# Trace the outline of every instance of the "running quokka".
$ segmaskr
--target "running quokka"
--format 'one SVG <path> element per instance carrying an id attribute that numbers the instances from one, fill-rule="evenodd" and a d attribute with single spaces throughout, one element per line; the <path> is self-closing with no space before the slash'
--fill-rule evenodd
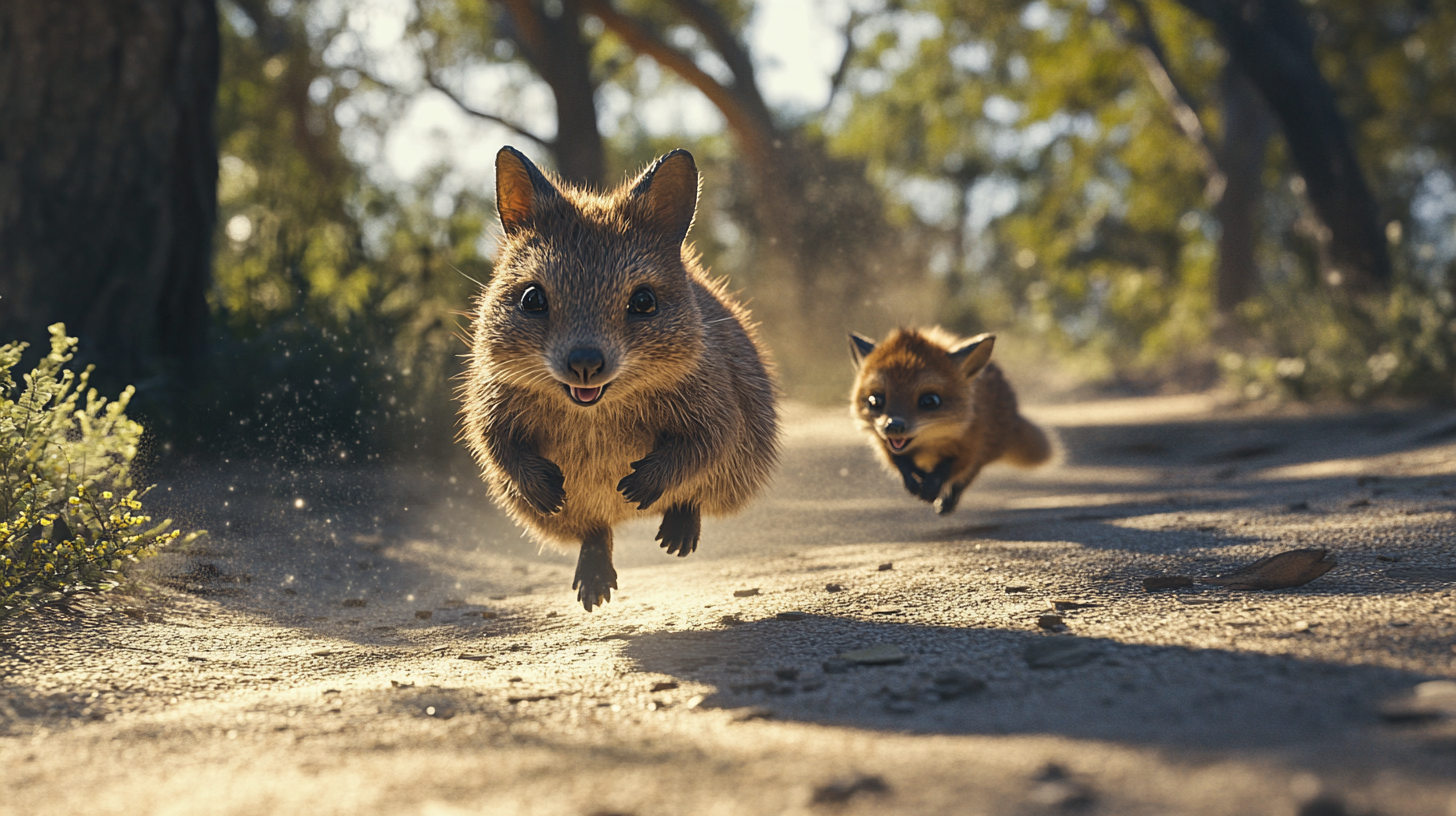
<path id="1" fill-rule="evenodd" d="M 778 459 L 779 429 L 775 387 L 747 311 L 708 276 L 685 239 L 694 218 L 700 179 L 693 158 L 680 148 L 662 157 L 635 179 L 603 195 L 549 179 L 519 151 L 505 146 L 496 157 L 496 199 L 503 235 L 492 279 L 479 295 L 473 315 L 472 346 L 461 392 L 464 437 L 496 502 L 541 542 L 580 549 L 573 586 L 587 612 L 609 600 L 618 580 L 612 560 L 614 525 L 649 513 L 663 516 L 656 538 L 669 553 L 685 557 L 699 546 L 701 516 L 735 513 L 766 483 Z"/>
<path id="2" fill-rule="evenodd" d="M 886 463 L 899 473 L 908 492 L 933 506 L 940 515 L 954 512 L 962 494 L 984 466 L 998 460 L 1029 468 L 1049 460 L 1052 448 L 1044 432 L 1019 414 L 1015 395 L 996 364 L 989 362 L 995 337 L 985 333 L 965 341 L 937 328 L 928 330 L 898 329 L 880 344 L 851 333 L 851 354 L 857 368 L 851 407 L 862 428 L 872 436 Z"/>

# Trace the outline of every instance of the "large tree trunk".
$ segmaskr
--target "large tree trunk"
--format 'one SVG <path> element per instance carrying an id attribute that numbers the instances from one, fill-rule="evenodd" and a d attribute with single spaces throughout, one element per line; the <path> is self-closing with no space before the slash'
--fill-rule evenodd
<path id="1" fill-rule="evenodd" d="M 1256 261 L 1263 194 L 1263 175 L 1268 143 L 1273 133 L 1275 123 L 1246 76 L 1233 62 L 1225 66 L 1220 82 L 1223 117 L 1223 138 L 1217 150 L 1219 166 L 1225 181 L 1223 192 L 1213 210 L 1222 227 L 1218 244 L 1217 305 L 1220 313 L 1229 314 L 1240 304 L 1260 290 L 1260 279 Z"/>
<path id="2" fill-rule="evenodd" d="M 108 380 L 187 377 L 197 373 L 206 338 L 208 285 L 216 207 L 217 160 L 213 120 L 220 56 L 215 0 L 5 0 L 0 3 L 0 340 L 44 341 L 46 325 L 61 320 L 80 339 L 83 356 L 99 363 Z"/>
<path id="3" fill-rule="evenodd" d="M 1178 0 L 1183 6 L 1213 22 L 1231 60 L 1249 77 L 1279 121 L 1294 164 L 1305 181 L 1308 198 L 1327 230 L 1326 253 L 1331 281 L 1361 290 L 1378 290 L 1390 287 L 1391 265 L 1376 202 L 1362 174 L 1346 122 L 1339 111 L 1333 90 L 1321 75 L 1314 53 L 1314 36 L 1299 0 Z"/>
<path id="4" fill-rule="evenodd" d="M 503 5 L 510 15 L 513 37 L 534 69 L 551 88 L 557 111 L 557 134 L 551 145 L 557 172 L 568 181 L 600 188 L 605 182 L 604 144 L 599 130 L 595 100 L 596 83 L 591 70 L 591 44 L 581 37 L 581 0 L 562 0 L 558 15 L 527 0 L 503 0 Z"/>

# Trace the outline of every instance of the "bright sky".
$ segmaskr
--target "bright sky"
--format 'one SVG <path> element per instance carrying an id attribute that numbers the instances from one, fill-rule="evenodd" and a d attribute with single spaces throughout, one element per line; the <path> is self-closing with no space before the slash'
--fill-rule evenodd
<path id="1" fill-rule="evenodd" d="M 756 57 L 760 87 L 772 106 L 805 109 L 820 108 L 827 99 L 829 78 L 841 59 L 843 44 L 839 31 L 848 12 L 848 0 L 771 0 L 762 2 L 748 32 L 749 46 Z M 445 158 L 468 184 L 491 184 L 493 157 L 501 145 L 512 143 L 535 158 L 541 156 L 541 148 L 504 129 L 467 116 L 440 94 L 426 93 L 416 100 L 382 147 L 382 158 L 391 175 L 408 180 Z M 403 50 L 399 45 L 409 4 L 392 0 L 372 0 L 358 6 L 350 19 L 376 60 L 382 58 L 381 72 L 397 74 L 390 81 L 406 81 L 418 77 L 412 59 L 391 57 Z M 708 130 L 718 127 L 716 111 L 698 94 L 689 90 L 682 98 L 657 100 L 654 110 L 638 112 L 650 128 Z M 548 101 L 543 100 L 542 110 L 530 118 L 532 126 L 549 133 L 552 126 Z M 489 108 L 490 88 L 467 88 L 483 108 Z M 601 103 L 608 108 L 617 101 L 607 98 Z"/>

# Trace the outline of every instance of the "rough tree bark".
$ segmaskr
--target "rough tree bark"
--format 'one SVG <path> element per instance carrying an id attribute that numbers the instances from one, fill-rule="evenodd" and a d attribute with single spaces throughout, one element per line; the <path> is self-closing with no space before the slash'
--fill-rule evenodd
<path id="1" fill-rule="evenodd" d="M 1392 270 L 1377 204 L 1361 171 L 1348 127 L 1338 107 L 1333 90 L 1321 74 L 1314 53 L 1314 34 L 1298 0 L 1178 0 L 1185 7 L 1213 23 L 1230 58 L 1251 81 L 1278 120 L 1296 168 L 1304 179 L 1309 200 L 1328 232 L 1325 252 L 1331 281 L 1358 290 L 1380 290 L 1389 288 Z"/>
<path id="2" fill-rule="evenodd" d="M 218 79 L 219 40 L 215 0 L 6 0 L 0 4 L 0 340 L 44 341 L 46 324 L 62 320 L 81 339 L 83 355 L 103 365 L 102 374 L 113 380 L 196 375 L 204 348 L 208 314 L 206 302 L 216 208 L 217 162 L 213 118 Z"/>
<path id="3" fill-rule="evenodd" d="M 1220 80 L 1220 91 L 1223 113 L 1223 136 L 1217 151 L 1219 166 L 1225 180 L 1222 195 L 1212 209 L 1222 228 L 1218 243 L 1217 306 L 1221 313 L 1228 314 L 1259 290 L 1259 274 L 1256 262 L 1256 252 L 1259 241 L 1259 218 L 1263 197 L 1263 175 L 1268 143 L 1274 131 L 1273 119 L 1244 73 L 1231 62 L 1226 65 Z"/>

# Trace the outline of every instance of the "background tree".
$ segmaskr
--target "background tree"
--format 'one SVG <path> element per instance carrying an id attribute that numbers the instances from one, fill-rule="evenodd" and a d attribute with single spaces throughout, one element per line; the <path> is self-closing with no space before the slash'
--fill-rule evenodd
<path id="1" fill-rule="evenodd" d="M 58 4 L 41 0 L 12 0 L 0 5 L 0 337 L 45 345 L 46 325 L 63 320 L 108 381 L 136 382 L 144 389 L 196 377 L 204 361 L 208 335 L 207 295 L 215 215 L 216 145 L 213 128 L 219 57 L 218 24 L 214 0 L 80 0 Z"/>

